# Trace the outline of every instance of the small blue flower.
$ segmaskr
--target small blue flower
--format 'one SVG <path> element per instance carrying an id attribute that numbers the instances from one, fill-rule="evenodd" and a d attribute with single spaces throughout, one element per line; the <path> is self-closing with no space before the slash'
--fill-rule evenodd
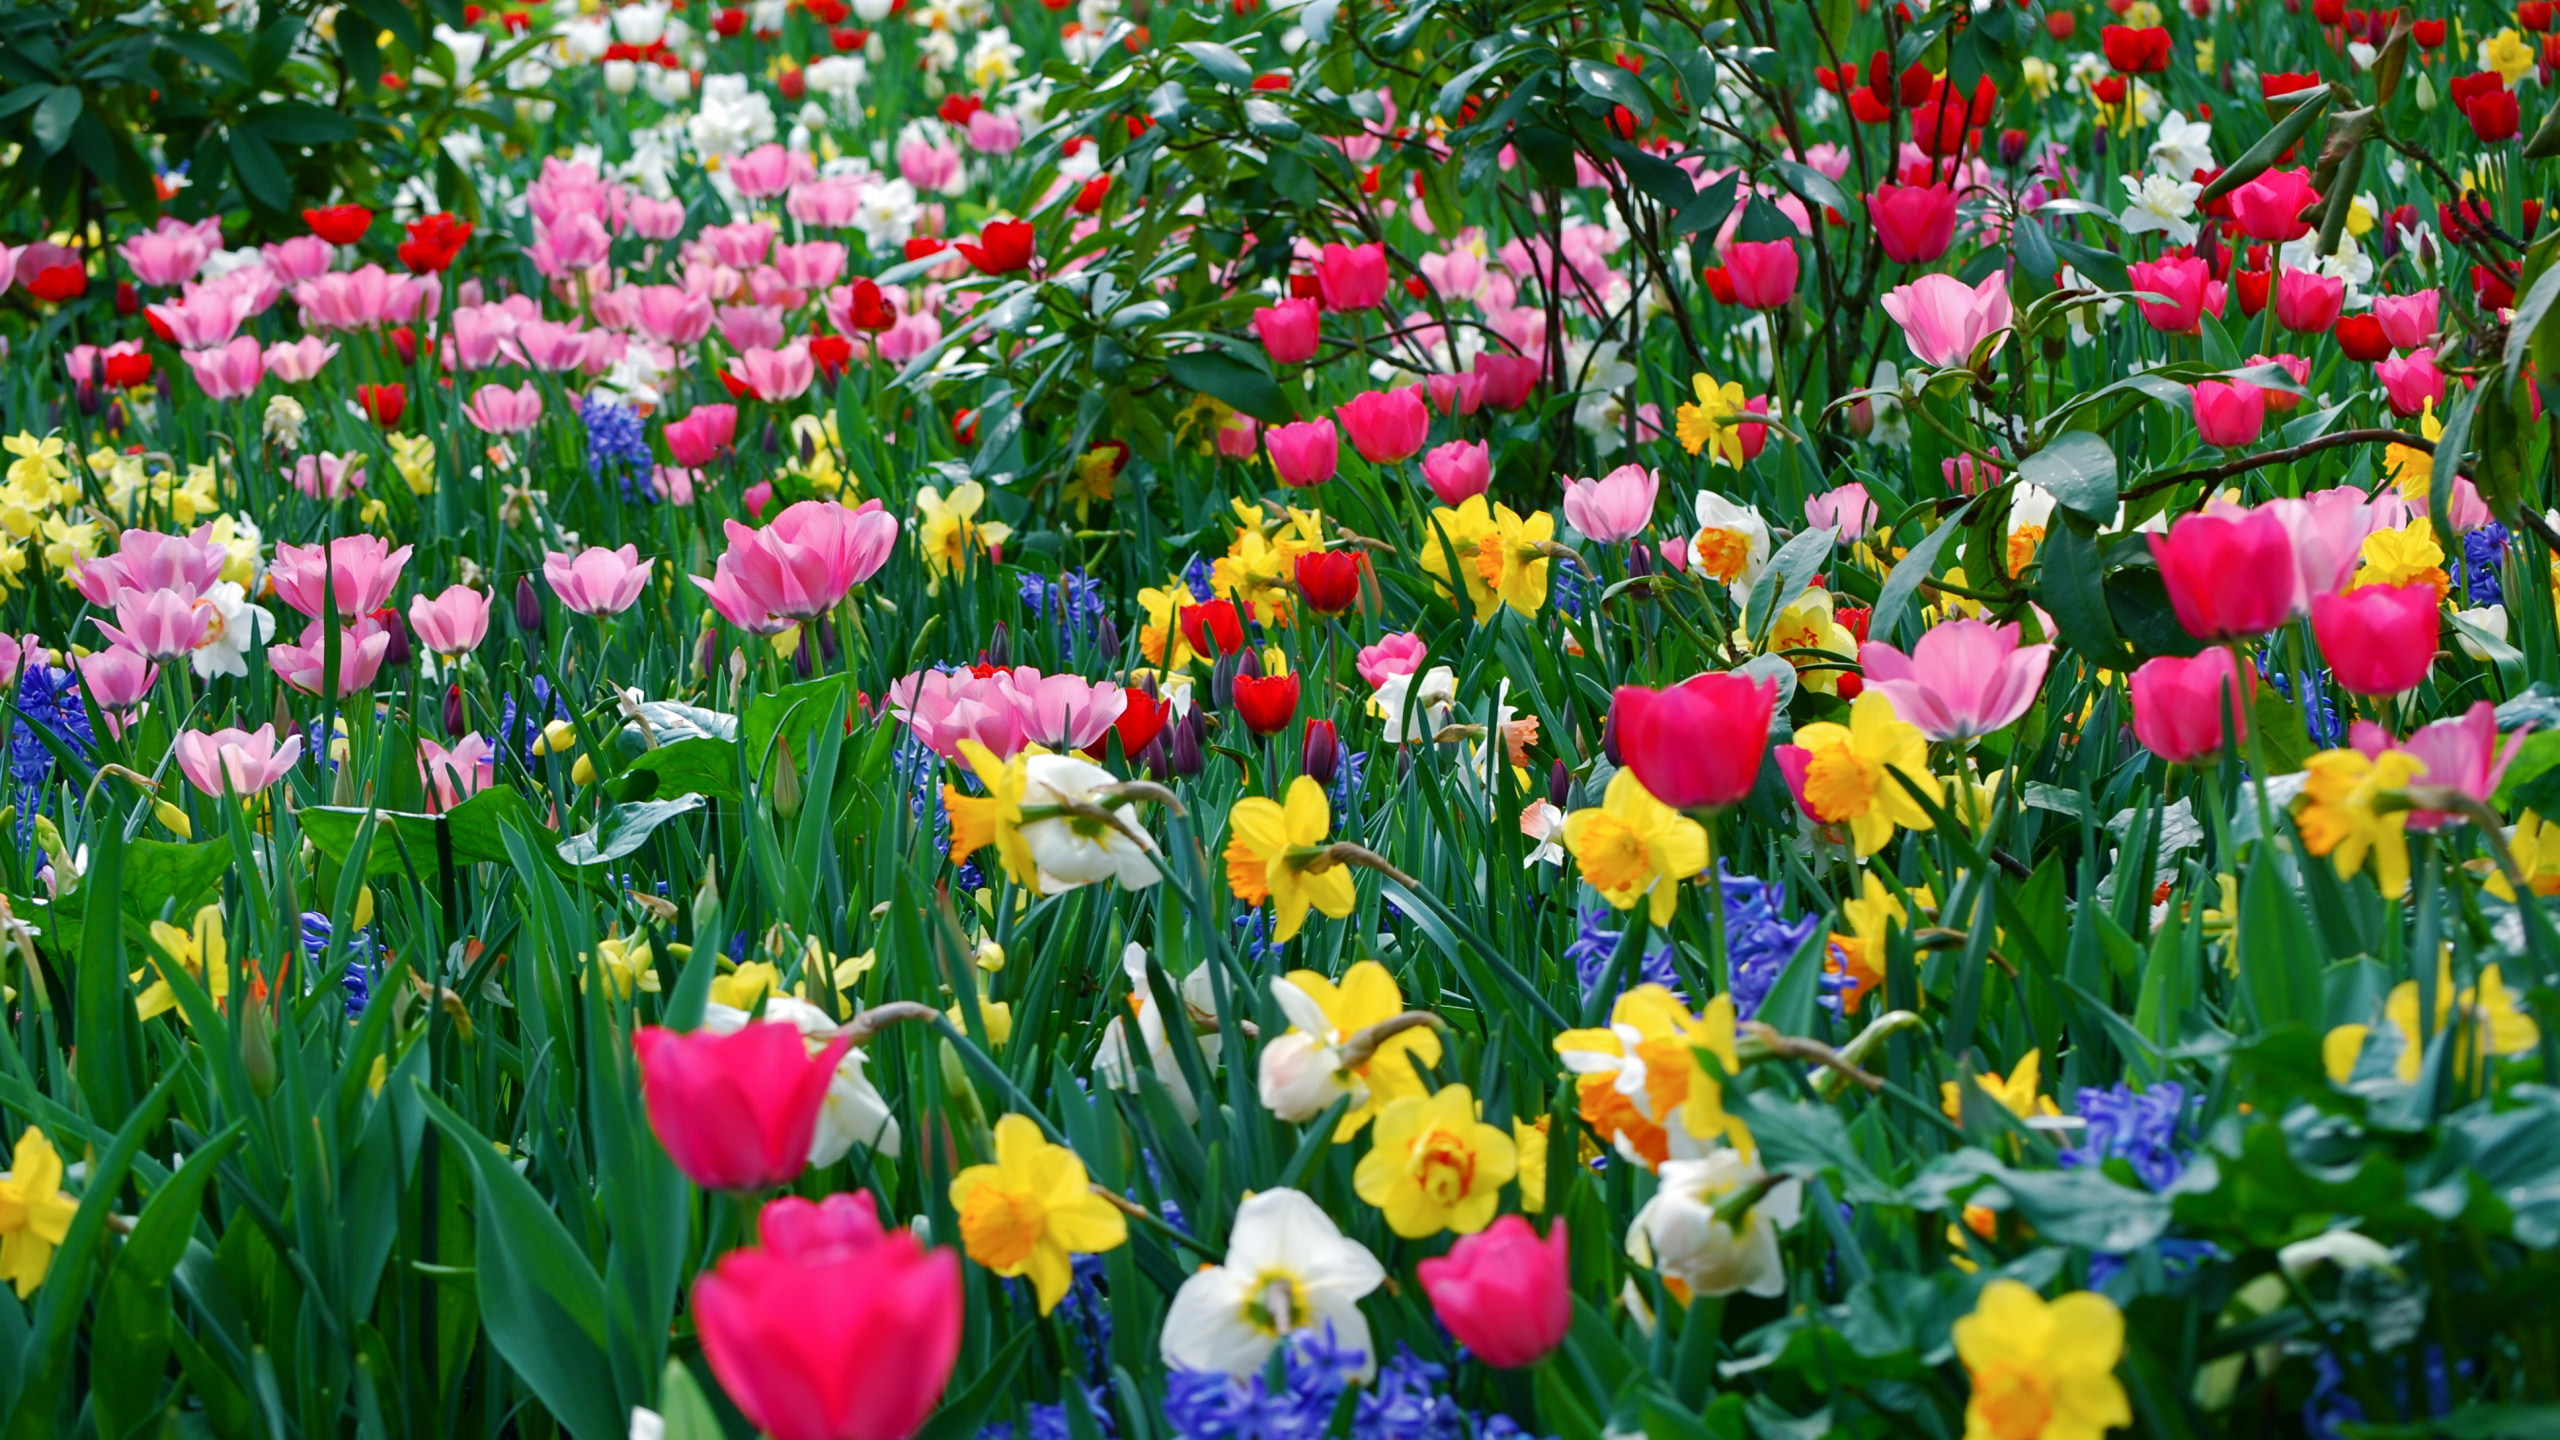
<path id="1" fill-rule="evenodd" d="M 1604 980 L 1623 931 L 1604 928 L 1613 913 L 1605 904 L 1586 903 L 1578 910 L 1579 935 L 1564 950 L 1564 959 L 1573 965 L 1585 996 L 1591 995 Z M 1682 986 L 1673 960 L 1671 940 L 1663 936 L 1658 944 L 1648 943 L 1635 968 L 1636 973 L 1625 981 L 1627 989 L 1644 984 L 1658 984 L 1677 992 Z"/>
<path id="2" fill-rule="evenodd" d="M 634 478 L 646 479 L 655 459 L 645 437 L 640 418 L 631 408 L 608 400 L 589 399 L 580 411 L 587 431 L 587 464 L 592 478 L 601 483 L 609 474 L 617 481 L 622 500 L 656 503 L 655 490 L 647 485 L 634 486 Z"/>
<path id="3" fill-rule="evenodd" d="M 2176 1082 L 2164 1081 L 2138 1093 L 2122 1081 L 2107 1089 L 2084 1087 L 2077 1092 L 2076 1106 L 2086 1125 L 2080 1144 L 2060 1151 L 2059 1162 L 2067 1168 L 2097 1165 L 2116 1157 L 2127 1161 L 2144 1184 L 2156 1191 L 2167 1189 L 2185 1170 L 2189 1159 L 2176 1145 L 2177 1133 L 2187 1100 L 2185 1088 Z"/>
<path id="4" fill-rule="evenodd" d="M 1719 866 L 1724 895 L 1727 954 L 1736 1018 L 1744 1021 L 1755 1016 L 1787 965 L 1821 925 L 1819 917 L 1809 915 L 1790 922 L 1778 918 L 1787 898 L 1783 882 L 1770 883 L 1750 876 L 1738 876 Z M 1837 1013 L 1840 991 L 1850 983 L 1849 976 L 1826 972 L 1821 976 L 1822 1003 Z"/>

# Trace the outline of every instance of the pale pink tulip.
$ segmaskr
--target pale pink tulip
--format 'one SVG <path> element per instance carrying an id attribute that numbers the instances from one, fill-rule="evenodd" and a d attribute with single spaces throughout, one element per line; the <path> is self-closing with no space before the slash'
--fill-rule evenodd
<path id="1" fill-rule="evenodd" d="M 616 550 L 590 546 L 573 557 L 565 552 L 546 553 L 543 569 L 546 580 L 568 609 L 591 616 L 617 615 L 635 602 L 646 586 L 654 561 L 640 561 L 636 546 L 628 543 Z"/>
<path id="2" fill-rule="evenodd" d="M 182 356 L 207 398 L 218 401 L 242 398 L 254 393 L 265 376 L 263 353 L 254 337 L 237 336 L 218 349 L 182 352 Z"/>
<path id="3" fill-rule="evenodd" d="M 1932 271 L 1885 294 L 1881 307 L 1901 327 L 1913 355 L 1929 365 L 1944 367 L 1963 366 L 1982 342 L 1996 335 L 2004 337 L 2013 313 L 2004 273 L 1996 270 L 1973 287 L 1952 276 Z"/>
<path id="4" fill-rule="evenodd" d="M 115 597 L 116 624 L 97 619 L 92 622 L 118 645 L 158 662 L 185 657 L 212 638 L 219 616 L 211 607 L 200 605 L 194 596 L 175 590 L 127 590 Z"/>
<path id="5" fill-rule="evenodd" d="M 351 625 L 341 627 L 338 643 L 338 670 L 331 698 L 343 698 L 371 688 L 391 644 L 391 634 L 380 622 L 368 614 Z M 321 623 L 314 620 L 296 643 L 278 643 L 269 647 L 267 657 L 278 678 L 302 693 L 320 695 L 327 680 L 327 637 Z"/>
<path id="6" fill-rule="evenodd" d="M 486 593 L 456 583 L 432 599 L 423 593 L 413 596 L 406 615 L 413 634 L 428 651 L 450 660 L 478 648 L 486 637 L 492 598 Z"/>
<path id="7" fill-rule="evenodd" d="M 325 547 L 277 543 L 268 574 L 278 597 L 297 612 L 316 621 L 321 617 L 325 598 L 334 598 L 336 614 L 342 621 L 369 614 L 386 604 L 413 549 L 404 545 L 393 551 L 383 539 L 368 534 L 339 537 Z"/>
<path id="8" fill-rule="evenodd" d="M 1955 619 L 1927 630 L 1909 655 L 1888 644 L 1870 641 L 1859 648 L 1859 661 L 1867 686 L 1887 695 L 1901 719 L 1919 728 L 1932 741 L 1964 740 L 1994 733 L 2015 722 L 2032 705 L 2055 650 L 2051 643 L 2020 647 L 2018 625 L 1994 625 L 1975 619 Z"/>
<path id="9" fill-rule="evenodd" d="M 1641 532 L 1650 522 L 1658 496 L 1659 476 L 1639 464 L 1623 465 L 1597 480 L 1564 479 L 1563 510 L 1573 529 L 1589 539 L 1604 543 L 1619 543 Z"/>
<path id="10" fill-rule="evenodd" d="M 463 407 L 464 414 L 474 425 L 486 433 L 504 435 L 524 433 L 539 423 L 543 410 L 543 398 L 538 388 L 529 381 L 514 391 L 497 384 L 483 385 Z"/>
<path id="11" fill-rule="evenodd" d="M 190 731 L 179 734 L 172 749 L 183 776 L 207 797 L 245 799 L 267 789 L 294 769 L 303 753 L 303 736 L 293 733 L 278 744 L 274 726 L 266 723 L 253 732 L 228 727 L 214 732 Z"/>
<path id="12" fill-rule="evenodd" d="M 428 791 L 430 811 L 444 812 L 495 784 L 495 748 L 485 737 L 473 732 L 457 742 L 449 749 L 421 736 L 418 741 L 418 761 L 421 779 Z"/>

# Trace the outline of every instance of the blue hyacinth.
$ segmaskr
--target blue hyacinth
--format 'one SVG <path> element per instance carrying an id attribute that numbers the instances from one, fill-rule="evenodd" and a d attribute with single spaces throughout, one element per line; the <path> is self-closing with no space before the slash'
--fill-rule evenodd
<path id="1" fill-rule="evenodd" d="M 646 484 L 635 486 L 634 480 L 648 477 L 654 457 L 643 432 L 640 417 L 629 407 L 609 401 L 589 400 L 581 411 L 587 432 L 587 464 L 592 478 L 601 483 L 610 475 L 618 484 L 622 500 L 655 503 L 655 491 Z"/>
<path id="2" fill-rule="evenodd" d="M 2122 1081 L 2107 1089 L 2084 1087 L 2078 1091 L 2076 1106 L 2086 1125 L 2079 1145 L 2062 1150 L 2057 1158 L 2065 1168 L 2099 1165 L 2110 1159 L 2125 1159 L 2143 1183 L 2156 1191 L 2168 1188 L 2184 1171 L 2189 1161 L 2175 1140 L 2188 1095 L 2179 1083 L 2164 1081 L 2138 1093 Z"/>
<path id="3" fill-rule="evenodd" d="M 2452 579 L 2454 588 L 2466 597 L 2470 606 L 2503 605 L 2503 588 L 2500 573 L 2511 532 L 2501 523 L 2493 522 L 2467 534 L 2463 540 L 2460 554 L 2452 559 Z"/>
<path id="4" fill-rule="evenodd" d="M 38 732 L 39 728 L 58 742 L 84 756 L 94 749 L 95 738 L 73 670 L 30 663 L 19 677 L 15 700 L 21 719 L 11 738 L 10 770 L 20 812 L 19 837 L 22 846 L 31 830 L 40 797 L 35 794 L 50 780 L 55 764 L 54 752 Z"/>
<path id="5" fill-rule="evenodd" d="M 1565 948 L 1564 959 L 1575 968 L 1583 994 L 1590 996 L 1602 983 L 1623 931 L 1605 928 L 1613 912 L 1605 905 L 1586 904 L 1578 911 L 1578 937 Z M 1648 944 L 1625 983 L 1627 988 L 1651 982 L 1676 991 L 1681 988 L 1668 937 L 1662 938 L 1659 944 Z"/>
<path id="6" fill-rule="evenodd" d="M 1755 1016 L 1789 963 L 1820 927 L 1819 917 L 1806 916 L 1791 922 L 1779 918 L 1787 898 L 1784 883 L 1737 875 L 1719 866 L 1724 895 L 1726 938 L 1731 991 L 1738 1020 Z M 1840 991 L 1850 983 L 1849 977 L 1825 972 L 1821 978 L 1821 1003 L 1837 1012 Z"/>

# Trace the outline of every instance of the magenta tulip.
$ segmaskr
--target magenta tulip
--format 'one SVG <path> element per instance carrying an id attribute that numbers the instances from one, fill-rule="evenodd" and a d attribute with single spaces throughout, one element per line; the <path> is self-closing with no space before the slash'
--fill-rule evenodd
<path id="1" fill-rule="evenodd" d="M 2291 543 L 2283 523 L 2271 512 L 2257 511 L 2220 515 L 2188 515 L 2175 522 L 2167 535 L 2146 536 L 2179 621 L 2192 636 L 2214 641 L 2263 635 L 2285 622 L 2300 604 L 2300 585 Z"/>
<path id="2" fill-rule="evenodd" d="M 1800 258 L 1792 240 L 1762 241 L 1734 241 L 1724 248 L 1725 269 L 1733 284 L 1736 304 L 1757 310 L 1773 310 L 1783 307 L 1794 298 L 1800 278 Z"/>
<path id="3" fill-rule="evenodd" d="M 723 1035 L 700 1029 L 686 1034 L 648 1025 L 634 1035 L 651 1127 L 680 1171 L 704 1189 L 750 1191 L 791 1182 L 806 1167 L 811 1140 L 839 1059 L 851 1042 L 840 1038 L 817 1056 L 810 1055 L 798 1029 L 789 1024 L 755 1023 Z"/>
<path id="4" fill-rule="evenodd" d="M 2398 586 L 2374 585 L 2315 597 L 2309 602 L 2313 633 L 2338 685 L 2354 694 L 2377 697 L 2398 695 L 2416 687 L 2431 669 L 2439 643 L 2441 620 L 2439 601 L 2431 584 L 2415 582 Z"/>
<path id="5" fill-rule="evenodd" d="M 1313 359 L 1317 352 L 1320 338 L 1320 306 L 1313 298 L 1285 299 L 1275 306 L 1258 308 L 1251 317 L 1254 328 L 1275 365 L 1301 364 Z"/>
<path id="6" fill-rule="evenodd" d="M 1419 454 L 1428 435 L 1430 416 L 1417 386 L 1391 390 L 1362 392 L 1335 410 L 1357 453 L 1374 464 L 1391 464 Z"/>
<path id="7" fill-rule="evenodd" d="M 2380 361 L 2374 367 L 2375 378 L 2382 386 L 2391 409 L 2402 417 L 2418 417 L 2430 402 L 2442 407 L 2446 394 L 2446 382 L 2431 349 L 2421 347 L 2404 356 Z"/>
<path id="8" fill-rule="evenodd" d="M 2131 674 L 2129 685 L 2133 706 L 2133 728 L 2139 744 L 2172 763 L 2189 763 L 2219 754 L 2225 747 L 2225 716 L 2238 721 L 2230 742 L 2235 745 L 2246 739 L 2250 698 L 2257 680 L 2253 669 L 2242 682 L 2229 650 L 2215 648 L 2190 658 L 2163 656 L 2149 660 Z"/>
<path id="9" fill-rule="evenodd" d="M 1678 809 L 1717 808 L 1737 803 L 1752 790 L 1760 771 L 1777 696 L 1775 684 L 1731 672 L 1701 674 L 1660 691 L 1625 685 L 1615 691 L 1612 716 L 1619 753 L 1649 794 Z"/>
<path id="10" fill-rule="evenodd" d="M 1905 265 L 1929 264 L 1943 256 L 1951 246 L 1957 214 L 1957 197 L 1948 185 L 1907 186 L 1888 183 L 1879 185 L 1868 202 L 1869 217 L 1886 258 Z"/>
<path id="11" fill-rule="evenodd" d="M 1354 311 L 1376 307 L 1385 297 L 1389 278 L 1384 246 L 1376 242 L 1352 247 L 1333 242 L 1324 246 L 1314 268 L 1317 285 L 1325 310 Z"/>
<path id="12" fill-rule="evenodd" d="M 1489 445 L 1482 441 L 1450 441 L 1432 449 L 1423 456 L 1421 466 L 1427 483 L 1443 505 L 1455 508 L 1470 496 L 1484 494 L 1489 488 L 1491 478 Z"/>
<path id="13" fill-rule="evenodd" d="M 2267 171 L 2230 194 L 2231 213 L 2241 231 L 2254 239 L 2281 244 L 2309 234 L 2312 223 L 2300 217 L 2305 209 L 2321 198 L 2304 169 Z"/>
<path id="14" fill-rule="evenodd" d="M 1475 1357 L 1496 1368 L 1519 1368 L 1536 1362 L 1560 1345 L 1572 1321 L 1568 1229 L 1561 1216 L 1553 1221 L 1544 1240 L 1520 1215 L 1506 1213 L 1481 1232 L 1460 1238 L 1447 1255 L 1420 1260 L 1416 1274 L 1443 1325 Z"/>
<path id="15" fill-rule="evenodd" d="M 2135 304 L 2149 327 L 2165 333 L 2182 334 L 2198 330 L 2206 305 L 2206 290 L 2211 274 L 2209 265 L 2202 258 L 2170 256 L 2157 261 L 2136 261 L 2127 267 L 2133 290 L 2160 295 L 2164 300 L 2136 299 Z"/>
<path id="16" fill-rule="evenodd" d="M 2440 292 L 2431 287 L 2408 295 L 2376 295 L 2373 300 L 2372 313 L 2381 325 L 2386 337 L 2395 349 L 2409 351 L 2432 346 L 2439 324 Z"/>
<path id="17" fill-rule="evenodd" d="M 2274 304 L 2278 323 L 2298 333 L 2322 333 L 2334 328 L 2343 307 L 2346 283 L 2342 279 L 2286 266 L 2279 274 L 2274 285 Z"/>
<path id="18" fill-rule="evenodd" d="M 1330 418 L 1273 426 L 1265 432 L 1264 440 L 1276 474 L 1282 483 L 1293 488 L 1308 488 L 1325 483 L 1335 476 L 1338 466 L 1338 441 L 1334 423 Z"/>
<path id="19" fill-rule="evenodd" d="M 2190 385 L 2198 435 L 2204 443 L 2227 448 L 2243 447 L 2255 443 L 2263 433 L 2266 420 L 2266 393 L 2262 388 L 2240 381 L 2208 380 Z"/>

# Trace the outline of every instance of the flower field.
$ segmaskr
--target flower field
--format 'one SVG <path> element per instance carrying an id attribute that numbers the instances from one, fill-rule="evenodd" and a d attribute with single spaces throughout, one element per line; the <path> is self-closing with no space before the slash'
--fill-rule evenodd
<path id="1" fill-rule="evenodd" d="M 748 1440 L 2095 1440 L 2099 1436 L 2503 1440 L 2560 1434 L 2559 426 L 2538 385 L 2560 361 L 2560 30 L 2549 0 L 2358 10 L 2334 0 L 1516 0 L 658 0 L 11 3 L 0 11 L 0 1147 L 0 1438 Z"/>

